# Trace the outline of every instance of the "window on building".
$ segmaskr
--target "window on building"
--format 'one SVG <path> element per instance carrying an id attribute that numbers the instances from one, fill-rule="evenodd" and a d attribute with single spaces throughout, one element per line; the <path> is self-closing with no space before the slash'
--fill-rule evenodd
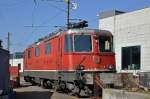
<path id="1" fill-rule="evenodd" d="M 49 43 L 48 42 L 45 46 L 45 54 L 50 54 L 51 50 L 51 44 Z"/>
<path id="2" fill-rule="evenodd" d="M 91 52 L 92 50 L 92 46 L 91 35 L 74 35 L 74 51 L 77 52 Z"/>
<path id="3" fill-rule="evenodd" d="M 111 52 L 113 48 L 112 45 L 113 41 L 112 43 L 112 38 L 109 36 L 99 36 L 99 44 L 100 52 Z"/>
<path id="4" fill-rule="evenodd" d="M 72 36 L 70 35 L 65 35 L 65 52 L 72 52 L 73 50 L 73 46 L 72 43 L 73 45 L 72 40 Z"/>
<path id="5" fill-rule="evenodd" d="M 35 56 L 39 56 L 40 54 L 40 49 L 41 48 L 37 47 L 35 49 Z"/>
<path id="6" fill-rule="evenodd" d="M 141 57 L 141 46 L 134 46 L 130 47 L 123 47 L 122 50 L 122 69 L 125 70 L 136 70 L 140 69 L 140 65 L 141 61 L 140 63 Z"/>
<path id="7" fill-rule="evenodd" d="M 28 58 L 31 58 L 31 50 L 28 50 L 28 52 L 27 55 L 28 53 Z"/>

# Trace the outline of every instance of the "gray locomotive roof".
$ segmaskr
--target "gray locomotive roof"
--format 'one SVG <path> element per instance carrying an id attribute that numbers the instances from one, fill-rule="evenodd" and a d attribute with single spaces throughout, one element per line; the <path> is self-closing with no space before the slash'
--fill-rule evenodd
<path id="1" fill-rule="evenodd" d="M 86 33 L 84 34 L 89 33 L 94 33 L 101 36 L 112 36 L 111 32 L 110 32 L 106 30 L 92 29 L 88 29 L 84 28 L 86 29 L 69 29 L 66 33 L 70 34 L 73 33 Z"/>

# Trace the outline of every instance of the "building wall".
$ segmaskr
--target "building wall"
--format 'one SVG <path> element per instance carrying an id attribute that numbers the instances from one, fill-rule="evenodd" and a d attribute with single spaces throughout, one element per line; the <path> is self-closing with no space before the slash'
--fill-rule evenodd
<path id="1" fill-rule="evenodd" d="M 114 50 L 116 54 L 116 61 L 117 71 L 119 72 L 123 72 L 125 71 L 121 70 L 121 48 L 124 47 L 129 46 L 133 46 L 140 45 L 141 47 L 141 67 L 140 71 L 150 71 L 150 35 L 150 8 L 147 8 L 139 10 L 136 11 L 123 14 L 110 17 L 102 19 L 100 19 L 99 29 L 104 29 L 108 30 L 112 32 L 114 36 Z M 131 71 L 132 73 L 132 70 L 128 70 Z"/>
<path id="2" fill-rule="evenodd" d="M 115 29 L 114 25 L 115 27 L 114 23 L 115 25 L 115 20 L 114 22 L 115 18 L 113 15 L 112 17 L 110 17 L 102 19 L 99 20 L 99 29 L 105 30 L 106 29 L 107 29 L 113 33 L 114 35 L 114 29 L 115 31 L 114 27 Z"/>
<path id="3" fill-rule="evenodd" d="M 130 92 L 123 90 L 109 89 L 105 89 L 104 88 L 103 93 L 102 97 L 103 95 L 102 99 L 150 99 L 150 95 L 145 93 L 135 92 Z"/>
<path id="4" fill-rule="evenodd" d="M 0 94 L 3 94 L 1 92 L 4 91 L 4 92 L 8 92 L 9 90 L 9 84 L 10 86 L 9 78 L 10 74 L 9 73 L 9 52 L 5 50 L 0 48 L 0 90 Z"/>
<path id="5" fill-rule="evenodd" d="M 21 59 L 10 59 L 9 62 L 11 66 L 18 66 L 18 64 L 21 64 L 21 67 L 20 72 L 23 72 L 23 58 L 19 58 Z"/>

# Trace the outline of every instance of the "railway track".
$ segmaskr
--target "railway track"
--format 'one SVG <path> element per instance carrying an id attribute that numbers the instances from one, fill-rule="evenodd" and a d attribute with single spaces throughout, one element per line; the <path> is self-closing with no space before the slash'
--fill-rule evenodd
<path id="1" fill-rule="evenodd" d="M 59 92 L 53 89 L 46 89 L 38 86 L 34 86 L 31 84 L 27 82 L 25 82 L 21 77 L 21 86 L 17 88 L 14 89 L 14 90 L 16 93 L 16 99 L 84 99 L 82 98 L 87 99 L 92 99 L 88 97 L 82 97 L 78 98 L 77 96 L 74 96 L 70 94 L 64 93 L 59 91 Z"/>

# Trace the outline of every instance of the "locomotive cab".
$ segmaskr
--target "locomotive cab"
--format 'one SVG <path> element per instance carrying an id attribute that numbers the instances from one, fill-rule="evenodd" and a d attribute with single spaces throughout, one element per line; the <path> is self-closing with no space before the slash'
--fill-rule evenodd
<path id="1" fill-rule="evenodd" d="M 67 67 L 68 65 L 70 70 L 76 70 L 84 67 L 84 71 L 111 71 L 111 69 L 115 69 L 115 62 L 114 58 L 112 36 L 110 32 L 106 31 L 93 30 L 83 29 L 74 29 L 76 30 L 71 30 L 66 33 L 64 43 L 64 49 L 65 47 L 64 53 L 66 53 L 62 59 L 63 59 L 64 65 L 65 63 Z M 68 60 L 67 62 L 65 61 Z"/>
<path id="2" fill-rule="evenodd" d="M 107 57 L 107 61 L 105 60 L 103 60 L 107 62 L 105 66 L 103 67 L 106 68 L 111 71 L 115 71 L 115 56 L 114 58 L 115 55 L 113 51 L 113 37 L 111 33 L 107 31 L 101 30 L 99 34 L 96 34 L 96 38 L 95 39 L 98 45 L 98 50 L 100 57 L 102 54 L 103 58 Z"/>
<path id="3" fill-rule="evenodd" d="M 68 75 L 66 74 L 68 78 L 65 79 L 70 79 L 71 77 L 73 81 L 74 78 L 76 82 L 80 89 L 84 88 L 85 85 L 90 86 L 94 84 L 93 78 L 95 73 L 99 73 L 98 74 L 106 72 L 114 72 L 115 70 L 115 55 L 113 51 L 113 37 L 111 33 L 107 31 L 102 30 L 84 29 L 74 29 L 70 30 L 64 35 L 64 54 L 62 54 L 62 63 L 64 66 L 68 66 L 68 70 L 70 71 L 74 71 L 75 72 L 75 76 Z"/>

